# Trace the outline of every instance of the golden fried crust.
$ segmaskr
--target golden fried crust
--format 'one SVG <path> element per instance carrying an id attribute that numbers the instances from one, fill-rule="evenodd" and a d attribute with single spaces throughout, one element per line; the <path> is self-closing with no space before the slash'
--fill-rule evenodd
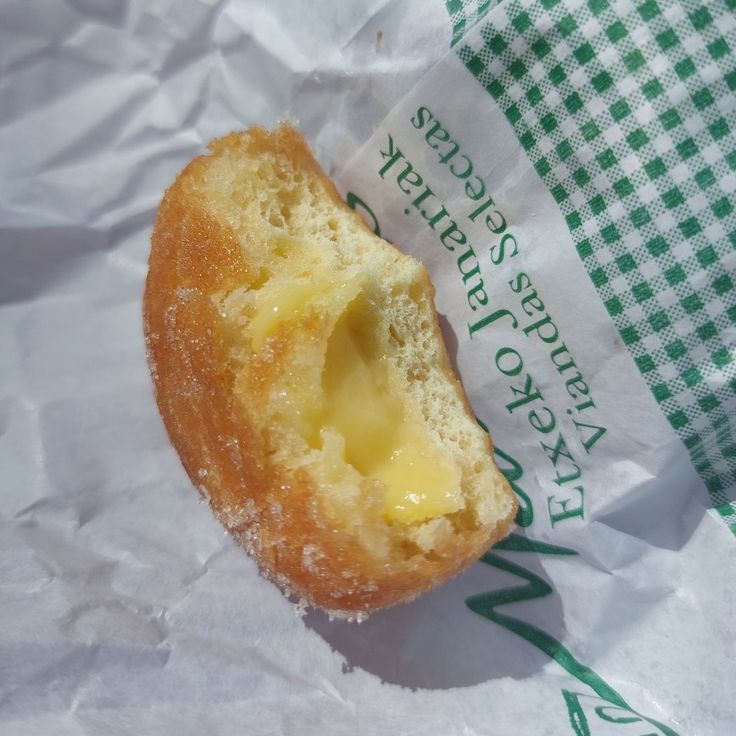
<path id="1" fill-rule="evenodd" d="M 306 474 L 275 465 L 247 409 L 234 395 L 234 379 L 227 356 L 233 340 L 211 299 L 213 293 L 245 283 L 250 278 L 248 256 L 232 231 L 205 212 L 196 187 L 211 156 L 201 156 L 190 163 L 164 195 L 153 233 L 151 254 L 143 304 L 145 337 L 158 406 L 168 433 L 193 484 L 199 488 L 225 527 L 252 553 L 263 573 L 282 587 L 313 604 L 332 611 L 365 612 L 410 599 L 448 579 L 476 559 L 493 543 L 508 533 L 513 513 L 495 527 L 457 533 L 429 555 L 419 555 L 385 564 L 366 551 L 348 533 L 327 523 L 311 480 Z M 322 179 L 331 197 L 348 211 L 330 180 L 324 176 L 300 135 L 291 129 L 283 127 L 273 134 L 257 128 L 244 135 L 232 134 L 211 144 L 213 154 L 233 145 L 284 150 L 292 160 L 309 168 Z M 320 549 L 319 556 L 305 564 L 305 550 Z M 457 381 L 445 354 L 445 368 L 449 380 Z M 426 289 L 433 289 L 426 276 Z"/>

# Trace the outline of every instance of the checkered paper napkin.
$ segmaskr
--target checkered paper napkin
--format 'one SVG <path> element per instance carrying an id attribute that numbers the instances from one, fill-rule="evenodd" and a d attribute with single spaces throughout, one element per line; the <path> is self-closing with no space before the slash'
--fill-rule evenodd
<path id="1" fill-rule="evenodd" d="M 651 0 L 590 0 L 578 2 L 556 0 L 493 2 L 448 0 L 446 4 L 453 30 L 453 48 L 469 72 L 502 109 L 534 167 L 559 206 L 585 269 L 659 406 L 689 452 L 692 463 L 708 489 L 714 509 L 736 534 L 736 275 L 736 0 L 693 1 Z"/>

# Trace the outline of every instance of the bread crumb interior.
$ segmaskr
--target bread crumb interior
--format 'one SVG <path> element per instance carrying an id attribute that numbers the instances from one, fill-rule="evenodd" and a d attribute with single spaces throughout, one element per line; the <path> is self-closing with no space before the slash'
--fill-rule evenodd
<path id="1" fill-rule="evenodd" d="M 422 266 L 368 231 L 325 192 L 325 183 L 310 166 L 296 166 L 279 150 L 260 149 L 257 136 L 242 148 L 227 147 L 217 151 L 197 185 L 197 194 L 219 221 L 230 225 L 249 263 L 244 285 L 212 295 L 226 329 L 234 335 L 230 357 L 237 393 L 249 417 L 260 430 L 272 462 L 295 471 L 304 467 L 317 482 L 319 500 L 332 523 L 349 530 L 378 557 L 427 555 L 454 532 L 473 529 L 507 515 L 509 500 L 491 463 L 483 430 L 467 414 L 459 386 L 446 378 L 448 368 Z"/>

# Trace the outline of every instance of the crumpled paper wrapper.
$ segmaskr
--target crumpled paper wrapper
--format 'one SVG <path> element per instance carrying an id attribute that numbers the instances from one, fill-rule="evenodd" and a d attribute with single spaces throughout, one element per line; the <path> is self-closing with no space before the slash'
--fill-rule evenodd
<path id="1" fill-rule="evenodd" d="M 524 461 L 529 449 L 500 404 L 483 398 L 508 386 L 491 381 L 456 326 L 464 324 L 440 259 L 433 258 L 419 223 L 408 220 L 375 177 L 378 150 L 416 100 L 460 79 L 445 57 L 452 33 L 440 2 L 339 3 L 71 0 L 64 3 L 5 3 L 0 9 L 0 523 L 0 730 L 6 734 L 200 733 L 299 734 L 726 734 L 736 719 L 733 612 L 736 607 L 736 544 L 727 530 L 707 509 L 705 491 L 676 444 L 658 445 L 662 421 L 651 402 L 625 404 L 605 366 L 613 348 L 590 363 L 599 399 L 621 423 L 615 440 L 589 470 L 596 499 L 585 522 L 573 528 L 536 526 L 527 536 L 576 553 L 506 550 L 411 604 L 376 614 L 358 627 L 312 611 L 302 618 L 217 524 L 191 487 L 158 418 L 144 354 L 140 306 L 151 227 L 163 189 L 211 137 L 256 123 L 268 125 L 294 117 L 343 191 L 357 191 L 380 217 L 384 234 L 425 259 L 438 286 L 438 305 L 474 406 L 503 450 Z M 535 181 L 502 176 L 486 167 L 500 200 L 519 203 L 514 216 L 527 248 L 528 267 L 552 293 L 556 278 L 529 244 L 559 224 Z M 495 599 L 488 617 L 469 609 L 466 600 L 530 585 L 537 595 Z M 548 637 L 524 636 L 494 610 L 505 603 L 501 612 Z M 544 505 L 531 460 L 523 487 Z M 573 339 L 607 341 L 614 334 L 601 318 L 600 330 Z M 423 152 L 404 135 L 405 154 L 420 164 Z M 509 170 L 523 171 L 522 152 L 511 150 Z M 526 211 L 513 187 L 531 193 Z M 552 589 L 540 596 L 538 580 Z"/>

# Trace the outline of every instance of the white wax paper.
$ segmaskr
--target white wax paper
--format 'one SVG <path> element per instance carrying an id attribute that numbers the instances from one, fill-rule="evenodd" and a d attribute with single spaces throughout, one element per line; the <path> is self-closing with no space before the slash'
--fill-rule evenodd
<path id="1" fill-rule="evenodd" d="M 606 373 L 604 357 L 626 368 L 627 355 L 613 351 L 613 332 L 598 314 L 599 329 L 568 339 L 601 345 L 602 354 L 587 365 L 598 398 L 616 420 L 607 451 L 590 466 L 592 507 L 585 522 L 573 527 L 532 527 L 530 537 L 575 548 L 577 556 L 498 553 L 552 584 L 551 595 L 503 607 L 503 612 L 542 629 L 598 675 L 648 722 L 616 709 L 528 641 L 466 608 L 467 597 L 525 583 L 516 576 L 482 563 L 420 600 L 375 615 L 361 626 L 329 620 L 318 611 L 301 618 L 214 520 L 187 480 L 157 415 L 144 354 L 140 311 L 151 227 L 163 189 L 211 137 L 256 123 L 271 125 L 287 115 L 297 119 L 326 169 L 380 212 L 385 234 L 425 256 L 438 285 L 438 306 L 454 326 L 459 313 L 443 285 L 448 277 L 420 232 L 371 179 L 377 141 L 424 91 L 441 98 L 446 84 L 462 84 L 452 61 L 440 61 L 449 47 L 450 29 L 443 3 L 418 0 L 354 3 L 69 0 L 56 2 L 0 3 L 0 732 L 11 736 L 47 734 L 565 734 L 578 733 L 562 691 L 573 692 L 592 734 L 662 733 L 651 719 L 679 734 L 727 735 L 736 719 L 733 612 L 736 604 L 736 543 L 710 511 L 700 482 L 646 393 L 621 412 L 614 376 Z M 514 186 L 529 193 L 528 209 L 514 212 L 529 264 L 551 295 L 556 278 L 533 251 L 536 237 L 561 226 L 527 172 L 522 151 L 509 143 L 504 167 L 484 166 L 491 187 L 512 209 Z M 488 381 L 458 336 L 457 358 L 477 410 L 504 451 L 524 460 L 533 453 L 523 432 L 486 396 L 509 387 Z M 475 149 L 509 132 L 486 98 L 466 102 L 489 120 Z M 523 481 L 536 504 L 545 501 L 541 478 Z M 571 309 L 560 301 L 554 314 L 564 325 Z M 590 312 L 601 311 L 587 282 Z"/>

